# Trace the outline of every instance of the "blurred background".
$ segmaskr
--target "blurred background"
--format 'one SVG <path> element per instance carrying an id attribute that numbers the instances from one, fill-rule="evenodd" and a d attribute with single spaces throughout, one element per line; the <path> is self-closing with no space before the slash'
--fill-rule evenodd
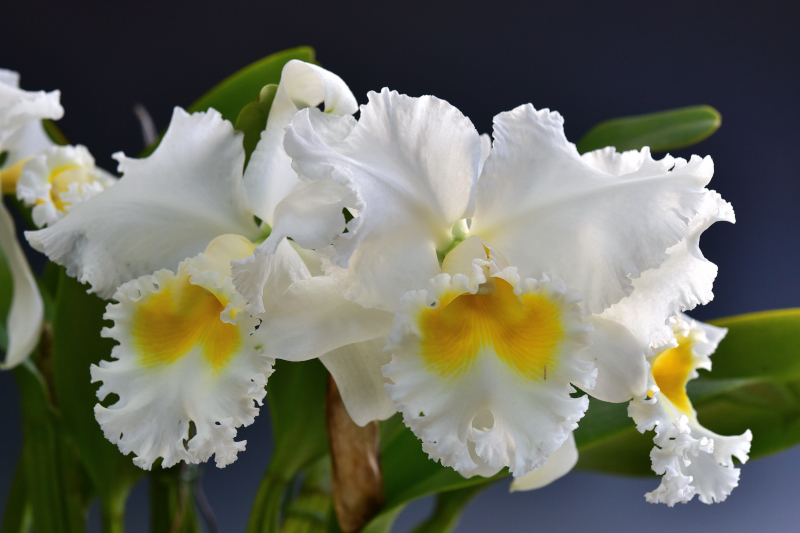
<path id="1" fill-rule="evenodd" d="M 610 118 L 696 104 L 710 104 L 722 112 L 722 129 L 707 141 L 674 155 L 711 154 L 717 167 L 711 185 L 736 208 L 737 225 L 718 223 L 704 234 L 702 248 L 707 257 L 720 266 L 713 302 L 691 314 L 701 320 L 773 308 L 800 306 L 800 285 L 798 281 L 800 209 L 800 3 L 763 2 L 738 5 L 728 2 L 464 2 L 286 2 L 229 0 L 225 2 L 46 2 L 28 0 L 3 5 L 0 35 L 0 66 L 21 72 L 24 89 L 61 89 L 66 115 L 58 124 L 73 144 L 86 144 L 101 166 L 114 171 L 113 152 L 139 153 L 144 144 L 132 107 L 139 102 L 149 110 L 159 130 L 166 127 L 174 105 L 186 106 L 223 78 L 269 53 L 304 44 L 316 46 L 319 63 L 344 78 L 362 104 L 368 91 L 388 87 L 410 95 L 434 94 L 451 102 L 470 117 L 480 132 L 491 132 L 492 116 L 526 102 L 560 111 L 565 116 L 567 137 L 575 141 L 595 123 Z M 656 478 L 638 479 L 574 472 L 541 491 L 509 495 L 504 481 L 483 492 L 467 511 L 457 531 L 563 531 L 587 528 L 603 531 L 790 531 L 800 522 L 800 448 L 744 465 L 740 485 L 725 503 L 709 506 L 696 501 L 671 509 L 646 503 L 643 494 L 658 485 Z M 224 470 L 206 467 L 204 486 L 224 532 L 244 531 L 249 509 L 270 452 L 269 420 L 265 408 L 254 425 L 240 432 L 249 445 L 238 461 Z M 0 510 L 4 505 L 22 441 L 16 385 L 9 372 L 0 376 L 2 435 L 0 442 Z M 129 531 L 146 531 L 147 486 L 139 485 L 129 506 Z M 407 508 L 396 531 L 407 531 L 432 505 L 424 500 Z"/>

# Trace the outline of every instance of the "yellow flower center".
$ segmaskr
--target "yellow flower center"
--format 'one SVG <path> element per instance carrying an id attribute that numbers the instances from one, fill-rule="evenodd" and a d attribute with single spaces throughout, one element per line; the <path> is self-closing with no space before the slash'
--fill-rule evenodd
<path id="1" fill-rule="evenodd" d="M 652 369 L 653 376 L 662 394 L 677 408 L 685 414 L 693 415 L 693 409 L 689 398 L 686 392 L 686 384 L 694 367 L 694 361 L 691 341 L 684 337 L 678 337 L 678 347 L 666 350 L 657 356 Z"/>
<path id="2" fill-rule="evenodd" d="M 145 366 L 167 365 L 173 363 L 197 347 L 205 360 L 217 371 L 221 370 L 242 344 L 238 326 L 222 322 L 220 315 L 226 305 L 215 296 L 201 287 L 189 284 L 189 275 L 185 274 L 175 278 L 136 309 L 132 328 L 133 344 Z"/>
<path id="3" fill-rule="evenodd" d="M 78 183 L 80 187 L 84 184 L 91 184 L 94 180 L 92 175 L 79 165 L 71 164 L 55 167 L 51 172 L 48 179 L 52 186 L 50 193 L 51 199 L 57 210 L 66 211 L 65 206 L 67 205 L 61 199 L 61 194 L 68 191 L 71 183 Z"/>
<path id="4" fill-rule="evenodd" d="M 421 353 L 429 368 L 444 377 L 454 377 L 468 369 L 481 353 L 493 354 L 524 378 L 536 381 L 547 379 L 547 373 L 555 371 L 558 363 L 558 352 L 565 335 L 559 306 L 543 294 L 516 295 L 511 285 L 503 279 L 491 278 L 474 295 L 469 293 L 444 295 L 436 309 L 422 309 L 417 317 L 422 335 Z"/>

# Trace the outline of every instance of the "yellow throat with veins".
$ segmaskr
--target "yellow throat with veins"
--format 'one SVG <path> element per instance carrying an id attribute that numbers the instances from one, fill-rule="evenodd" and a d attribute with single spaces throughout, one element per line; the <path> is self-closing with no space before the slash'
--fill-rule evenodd
<path id="1" fill-rule="evenodd" d="M 535 381 L 546 381 L 548 371 L 552 373 L 557 369 L 560 346 L 565 336 L 560 307 L 543 294 L 516 295 L 512 286 L 505 279 L 489 277 L 476 293 L 446 294 L 439 299 L 439 306 L 434 309 L 423 309 L 418 313 L 417 321 L 422 335 L 421 354 L 429 369 L 446 378 L 455 377 L 467 370 L 482 356 L 498 358 L 522 378 Z"/>

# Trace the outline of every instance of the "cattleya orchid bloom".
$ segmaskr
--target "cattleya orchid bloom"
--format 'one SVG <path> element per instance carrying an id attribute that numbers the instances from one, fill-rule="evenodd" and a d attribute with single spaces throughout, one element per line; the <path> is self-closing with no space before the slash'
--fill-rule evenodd
<path id="1" fill-rule="evenodd" d="M 234 282 L 255 296 L 258 290 L 244 274 L 259 268 L 268 273 L 285 238 L 322 253 L 324 270 L 350 302 L 395 314 L 387 345 L 392 361 L 382 368 L 387 392 L 431 457 L 465 475 L 491 475 L 506 467 L 519 479 L 516 488 L 537 488 L 570 470 L 577 457 L 571 435 L 588 406 L 588 397 L 575 397 L 573 385 L 622 402 L 632 398 L 628 381 L 645 380 L 649 347 L 657 344 L 670 316 L 708 300 L 716 272 L 695 248 L 699 234 L 714 220 L 703 218 L 704 204 L 715 195 L 704 188 L 714 172 L 710 158 L 652 158 L 648 150 L 617 153 L 612 147 L 581 156 L 565 136 L 560 114 L 526 105 L 494 117 L 494 144 L 480 137 L 470 121 L 449 103 L 433 97 L 412 98 L 386 90 L 370 94 L 357 124 L 347 136 L 333 140 L 320 131 L 321 113 L 313 108 L 298 112 L 287 129 L 285 148 L 304 183 L 278 204 L 272 233 L 250 258 L 234 263 Z M 632 332 L 608 310 L 633 296 L 649 307 Z M 605 372 L 632 361 L 636 367 L 625 373 Z M 277 332 L 268 326 L 258 330 L 266 339 Z M 353 216 L 345 225 L 343 207 Z M 300 327 L 294 336 L 312 336 Z"/>
<path id="2" fill-rule="evenodd" d="M 246 443 L 234 441 L 237 427 L 251 424 L 265 395 L 264 387 L 280 351 L 268 349 L 254 332 L 259 324 L 283 321 L 283 306 L 291 307 L 295 299 L 314 298 L 318 310 L 355 315 L 360 328 L 387 330 L 392 315 L 381 317 L 341 297 L 331 282 L 313 276 L 320 264 L 313 251 L 298 249 L 286 241 L 276 250 L 274 266 L 258 297 L 261 307 L 258 313 L 249 312 L 248 295 L 233 287 L 230 262 L 249 256 L 270 228 L 274 206 L 300 182 L 283 150 L 283 128 L 301 107 L 325 104 L 326 116 L 318 126 L 333 137 L 353 122 L 356 101 L 341 78 L 323 69 L 297 60 L 286 64 L 270 110 L 267 125 L 244 173 L 243 137 L 215 110 L 190 114 L 177 107 L 159 147 L 147 158 L 134 160 L 117 153 L 121 177 L 115 186 L 72 206 L 63 218 L 48 228 L 25 234 L 31 244 L 103 298 L 113 298 L 105 316 L 115 324 L 102 333 L 118 341 L 110 360 L 92 367 L 92 381 L 102 381 L 98 397 L 116 394 L 120 400 L 107 407 L 98 404 L 94 410 L 107 438 L 125 453 L 135 452 L 135 464 L 148 470 L 160 456 L 165 467 L 182 460 L 191 463 L 207 461 L 213 453 L 218 467 L 233 462 Z M 336 347 L 347 352 L 329 365 L 356 363 L 370 346 Z M 351 329 L 353 343 L 374 338 L 378 334 Z M 344 375 L 341 387 L 347 390 L 347 371 L 334 369 L 333 376 Z M 369 416 L 390 416 L 379 411 L 373 403 Z M 266 223 L 259 229 L 254 214 Z"/>
<path id="3" fill-rule="evenodd" d="M 648 502 L 665 503 L 671 507 L 677 502 L 686 503 L 697 494 L 702 503 L 723 502 L 738 484 L 740 470 L 733 467 L 733 456 L 744 464 L 748 459 L 752 438 L 750 430 L 738 436 L 723 436 L 715 434 L 702 426 L 686 392 L 686 383 L 698 376 L 697 369 L 712 370 L 710 357 L 726 333 L 725 329 L 695 321 L 684 315 L 679 315 L 669 320 L 675 334 L 677 346 L 669 346 L 648 358 L 650 386 L 645 394 L 640 394 L 631 401 L 628 411 L 640 432 L 655 429 L 654 446 L 651 454 L 653 470 L 663 477 L 660 486 L 646 495 Z"/>
<path id="4" fill-rule="evenodd" d="M 16 190 L 17 180 L 28 157 L 38 151 L 52 145 L 43 128 L 41 119 L 60 119 L 64 111 L 59 102 L 60 95 L 58 91 L 47 93 L 40 91 L 35 92 L 25 91 L 19 88 L 19 74 L 0 68 L 0 162 L 0 180 L 3 194 L 13 194 Z M 8 343 L 5 359 L 0 368 L 11 368 L 21 363 L 35 348 L 38 343 L 44 315 L 44 307 L 41 295 L 24 253 L 17 239 L 14 221 L 1 200 L 0 202 L 0 261 L 6 260 L 13 284 L 12 298 L 7 320 Z"/>
<path id="5" fill-rule="evenodd" d="M 54 146 L 43 150 L 26 162 L 22 169 L 16 189 L 17 197 L 28 206 L 33 206 L 32 213 L 33 222 L 38 227 L 54 224 L 70 211 L 74 205 L 87 200 L 115 183 L 115 177 L 95 165 L 94 159 L 84 145 L 76 146 Z"/>

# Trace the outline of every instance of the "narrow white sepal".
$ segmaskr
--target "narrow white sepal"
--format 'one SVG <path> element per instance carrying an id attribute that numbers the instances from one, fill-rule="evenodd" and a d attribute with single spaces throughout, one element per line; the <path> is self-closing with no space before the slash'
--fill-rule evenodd
<path id="1" fill-rule="evenodd" d="M 17 239 L 14 221 L 0 198 L 0 249 L 9 267 L 13 284 L 12 300 L 7 319 L 8 348 L 5 359 L 0 368 L 5 369 L 12 368 L 24 361 L 36 347 L 39 341 L 43 321 L 44 311 L 43 300 L 25 255 Z"/>

